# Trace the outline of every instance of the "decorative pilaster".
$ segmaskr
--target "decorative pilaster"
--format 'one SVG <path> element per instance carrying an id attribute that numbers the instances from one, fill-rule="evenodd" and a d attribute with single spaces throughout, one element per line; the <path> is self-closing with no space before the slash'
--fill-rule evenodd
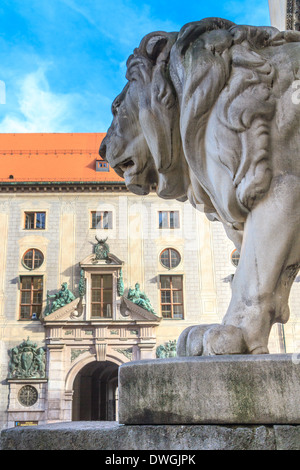
<path id="1" fill-rule="evenodd" d="M 0 248 L 0 319 L 4 317 L 4 312 L 5 290 L 5 284 L 6 262 L 6 254 L 7 244 L 8 236 L 7 238 L 8 230 L 8 221 L 9 207 L 10 203 L 9 200 L 2 200 L 0 203 L 0 237 L 1 241 Z M 0 336 L 1 339 L 1 333 Z"/>
<path id="2" fill-rule="evenodd" d="M 71 290 L 73 289 L 74 277 L 75 255 L 75 246 L 76 214 L 76 206 L 77 198 L 69 200 L 62 200 L 61 205 L 60 234 L 60 249 L 59 270 L 60 286 L 64 281 L 69 285 Z"/>
<path id="3" fill-rule="evenodd" d="M 49 366 L 48 375 L 48 422 L 53 422 L 62 421 L 64 416 L 63 415 L 64 396 L 65 390 L 64 351 L 65 345 L 61 344 L 48 344 L 48 362 Z"/>
<path id="4" fill-rule="evenodd" d="M 286 21 L 286 29 L 289 30 L 293 30 L 300 31 L 300 0 L 287 0 Z"/>

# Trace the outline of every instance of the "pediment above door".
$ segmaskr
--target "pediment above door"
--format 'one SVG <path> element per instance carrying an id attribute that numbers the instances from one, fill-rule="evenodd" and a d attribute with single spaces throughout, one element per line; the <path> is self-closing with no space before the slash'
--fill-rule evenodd
<path id="1" fill-rule="evenodd" d="M 162 318 L 157 316 L 154 314 L 136 304 L 125 297 L 122 297 L 120 309 L 121 316 L 126 318 L 126 320 L 130 320 L 139 322 L 140 321 L 153 322 L 157 324 L 161 322 Z"/>
<path id="2" fill-rule="evenodd" d="M 62 307 L 51 313 L 43 318 L 43 322 L 46 323 L 61 321 L 63 322 L 71 320 L 77 320 L 82 314 L 82 299 L 83 298 L 79 297 L 74 300 L 68 304 Z"/>
<path id="3" fill-rule="evenodd" d="M 119 259 L 115 254 L 109 253 L 105 259 L 97 259 L 97 258 L 94 253 L 93 253 L 80 262 L 80 266 L 84 269 L 91 267 L 91 268 L 96 267 L 121 267 L 124 263 L 123 261 Z"/>

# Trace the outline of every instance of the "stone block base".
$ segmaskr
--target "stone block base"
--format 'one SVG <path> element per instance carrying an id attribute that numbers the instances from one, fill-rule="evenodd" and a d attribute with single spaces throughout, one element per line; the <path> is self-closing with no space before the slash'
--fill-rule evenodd
<path id="1" fill-rule="evenodd" d="M 184 357 L 130 362 L 121 366 L 119 373 L 119 422 L 126 425 L 139 424 L 225 424 L 269 425 L 282 424 L 300 424 L 300 366 L 292 354 L 270 355 L 237 355 L 197 357 Z"/>
<path id="2" fill-rule="evenodd" d="M 117 451 L 124 450 L 151 451 L 184 450 L 300 450 L 300 366 L 291 355 L 264 355 L 262 356 L 220 356 L 147 360 L 127 363 L 120 367 L 119 376 L 119 419 L 122 424 L 114 422 L 70 422 L 8 429 L 1 432 L 1 450 L 94 450 Z"/>
<path id="3" fill-rule="evenodd" d="M 1 450 L 91 450 L 114 451 L 130 450 L 141 451 L 163 451 L 226 450 L 300 450 L 300 426 L 263 426 L 238 426 L 204 425 L 141 425 L 137 426 L 121 425 L 115 422 L 71 422 L 19 428 L 12 428 L 1 432 Z"/>

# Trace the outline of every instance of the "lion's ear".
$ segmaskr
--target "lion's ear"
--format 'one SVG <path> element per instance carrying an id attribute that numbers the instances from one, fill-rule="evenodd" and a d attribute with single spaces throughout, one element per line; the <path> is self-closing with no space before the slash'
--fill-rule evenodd
<path id="1" fill-rule="evenodd" d="M 156 62 L 158 58 L 165 48 L 168 42 L 168 38 L 166 36 L 158 35 L 150 38 L 146 45 L 146 52 L 150 59 Z"/>
<path id="2" fill-rule="evenodd" d="M 136 51 L 137 55 L 141 55 L 151 60 L 154 65 L 159 62 L 168 60 L 171 49 L 177 38 L 178 33 L 169 33 L 162 31 L 156 31 L 158 32 L 153 32 L 145 36 L 142 40 L 137 50 Z"/>

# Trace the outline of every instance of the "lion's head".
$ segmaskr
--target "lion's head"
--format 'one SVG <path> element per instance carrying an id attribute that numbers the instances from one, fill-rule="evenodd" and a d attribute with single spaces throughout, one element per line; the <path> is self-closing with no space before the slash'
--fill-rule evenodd
<path id="1" fill-rule="evenodd" d="M 127 62 L 127 76 L 128 82 L 121 93 L 114 101 L 112 105 L 112 111 L 114 118 L 100 149 L 100 155 L 108 161 L 118 174 L 124 177 L 127 187 L 136 194 L 148 194 L 152 185 L 156 185 L 159 196 L 166 198 L 181 198 L 185 197 L 189 183 L 187 165 L 183 156 L 179 128 L 179 115 L 178 100 L 169 76 L 168 68 L 170 51 L 177 37 L 177 33 L 154 32 L 148 35 L 143 39 L 140 45 L 129 58 Z M 182 177 L 179 182 L 176 177 L 179 167 L 182 172 Z"/>
<path id="2" fill-rule="evenodd" d="M 273 47 L 300 40 L 300 34 L 296 32 L 279 32 L 276 28 L 266 27 L 238 26 L 231 22 L 217 18 L 208 18 L 184 26 L 179 33 L 154 32 L 144 37 L 127 62 L 127 85 L 111 105 L 114 118 L 100 149 L 100 154 L 124 178 L 128 189 L 137 194 L 148 194 L 152 185 L 156 186 L 158 195 L 165 198 L 189 199 L 194 205 L 201 204 L 206 212 L 214 213 L 219 220 L 241 228 L 249 212 L 257 201 L 268 191 L 272 178 L 272 163 L 269 153 L 270 122 L 274 117 L 276 102 L 273 91 L 277 71 L 272 62 Z"/>

